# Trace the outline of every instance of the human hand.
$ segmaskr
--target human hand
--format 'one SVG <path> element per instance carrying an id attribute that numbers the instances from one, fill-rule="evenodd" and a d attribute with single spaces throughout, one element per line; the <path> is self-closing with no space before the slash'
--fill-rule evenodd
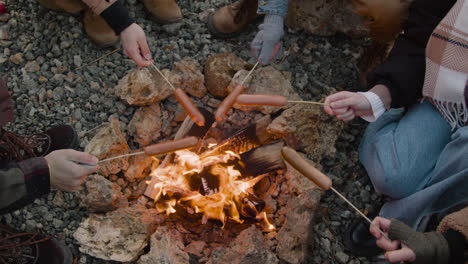
<path id="1" fill-rule="evenodd" d="M 259 25 L 259 30 L 251 44 L 251 50 L 255 57 L 257 57 L 261 64 L 266 64 L 276 57 L 281 47 L 281 43 L 280 41 L 284 33 L 283 26 L 284 28 L 284 17 L 277 15 L 266 15 L 263 24 Z"/>
<path id="2" fill-rule="evenodd" d="M 364 95 L 353 92 L 343 91 L 331 95 L 327 97 L 324 102 L 325 103 L 324 110 L 326 113 L 333 116 L 334 115 L 339 119 L 345 121 L 351 120 L 356 116 L 363 116 L 372 115 L 372 108 L 370 103 Z"/>
<path id="3" fill-rule="evenodd" d="M 150 49 L 149 49 L 144 31 L 142 29 L 139 25 L 133 23 L 120 33 L 120 37 L 125 55 L 129 57 L 140 67 L 145 67 L 150 66 L 153 62 Z"/>
<path id="4" fill-rule="evenodd" d="M 50 181 L 51 185 L 60 190 L 72 192 L 77 191 L 85 179 L 87 175 L 97 171 L 97 165 L 98 159 L 90 154 L 69 149 L 63 149 L 54 151 L 45 156 L 45 158 L 49 166 Z"/>
<path id="5" fill-rule="evenodd" d="M 386 251 L 385 256 L 388 261 L 392 263 L 405 261 L 412 262 L 416 260 L 416 256 L 415 252 L 404 244 L 397 240 L 391 241 L 383 236 L 380 232 L 379 229 L 387 233 L 390 229 L 391 221 L 385 218 L 380 217 L 376 217 L 370 226 L 370 233 L 377 239 L 376 244 L 381 248 Z"/>

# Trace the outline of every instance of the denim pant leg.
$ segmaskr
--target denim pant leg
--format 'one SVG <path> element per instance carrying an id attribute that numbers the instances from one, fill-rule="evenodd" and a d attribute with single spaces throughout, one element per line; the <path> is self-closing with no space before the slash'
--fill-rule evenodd
<path id="1" fill-rule="evenodd" d="M 440 154 L 443 149 L 450 140 L 451 128 L 434 106 L 427 101 L 413 106 L 404 116 L 401 110 L 395 109 L 386 113 L 375 122 L 370 124 L 367 128 L 359 150 L 360 160 L 366 169 L 376 191 L 395 199 L 400 199 L 410 195 L 423 188 L 429 180 L 428 176 L 434 168 Z"/>
<path id="2" fill-rule="evenodd" d="M 442 212 L 460 205 L 468 203 L 468 128 L 466 126 L 457 130 L 453 135 L 450 143 L 444 149 L 441 154 L 433 171 L 429 176 L 429 180 L 425 188 L 403 199 L 387 202 L 382 208 L 380 212 L 381 216 L 389 218 L 396 218 L 415 228 L 423 217 L 436 213 Z"/>

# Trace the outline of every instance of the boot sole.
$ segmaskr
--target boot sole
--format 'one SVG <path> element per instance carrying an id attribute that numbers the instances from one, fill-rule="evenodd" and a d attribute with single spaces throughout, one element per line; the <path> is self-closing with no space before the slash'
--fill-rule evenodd
<path id="1" fill-rule="evenodd" d="M 241 31 L 229 33 L 224 33 L 217 30 L 214 26 L 213 15 L 214 17 L 214 12 L 212 12 L 208 15 L 207 22 L 207 27 L 211 34 L 216 37 L 219 38 L 223 38 L 225 39 L 234 37 L 240 34 Z"/>

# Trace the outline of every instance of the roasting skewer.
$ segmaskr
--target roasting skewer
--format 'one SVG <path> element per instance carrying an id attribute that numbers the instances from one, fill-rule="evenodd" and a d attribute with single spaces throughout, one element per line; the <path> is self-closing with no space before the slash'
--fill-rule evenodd
<path id="1" fill-rule="evenodd" d="M 180 139 L 167 141 L 151 145 L 144 148 L 144 151 L 126 154 L 108 158 L 101 160 L 97 163 L 102 163 L 116 159 L 121 158 L 139 155 L 143 155 L 144 154 L 150 156 L 159 156 L 174 152 L 179 150 L 188 149 L 195 147 L 199 142 L 199 138 L 193 136 Z"/>
<path id="2" fill-rule="evenodd" d="M 360 210 L 351 202 L 333 187 L 331 179 L 317 169 L 308 162 L 300 155 L 296 151 L 289 147 L 285 147 L 281 150 L 281 154 L 284 160 L 286 161 L 299 172 L 308 179 L 324 190 L 328 190 L 330 189 L 338 195 L 342 199 L 347 203 L 367 221 L 371 224 L 373 224 L 371 220 Z M 386 238 L 390 240 L 386 234 L 379 228 L 379 232 Z"/>
<path id="3" fill-rule="evenodd" d="M 152 67 L 158 72 L 169 85 L 172 89 L 177 100 L 181 105 L 190 118 L 199 126 L 204 126 L 205 122 L 205 119 L 203 115 L 198 109 L 185 92 L 180 88 L 175 88 L 174 86 L 167 78 L 159 69 L 160 68 L 156 67 L 154 63 L 152 63 Z"/>
<path id="4" fill-rule="evenodd" d="M 289 103 L 300 103 L 318 105 L 329 105 L 324 103 L 311 101 L 304 101 L 288 100 L 286 97 L 278 95 L 248 94 L 242 94 L 237 97 L 236 103 L 240 105 L 251 106 L 274 106 L 281 107 L 285 106 Z"/>

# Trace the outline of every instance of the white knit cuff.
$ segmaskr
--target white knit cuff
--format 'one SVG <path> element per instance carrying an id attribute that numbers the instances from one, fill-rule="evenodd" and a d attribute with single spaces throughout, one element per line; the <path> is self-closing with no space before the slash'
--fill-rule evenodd
<path id="1" fill-rule="evenodd" d="M 372 92 L 359 92 L 357 93 L 361 94 L 366 97 L 366 99 L 370 102 L 373 114 L 371 115 L 365 116 L 361 116 L 361 118 L 369 122 L 373 122 L 377 120 L 386 110 L 386 109 L 383 102 L 378 95 Z"/>

